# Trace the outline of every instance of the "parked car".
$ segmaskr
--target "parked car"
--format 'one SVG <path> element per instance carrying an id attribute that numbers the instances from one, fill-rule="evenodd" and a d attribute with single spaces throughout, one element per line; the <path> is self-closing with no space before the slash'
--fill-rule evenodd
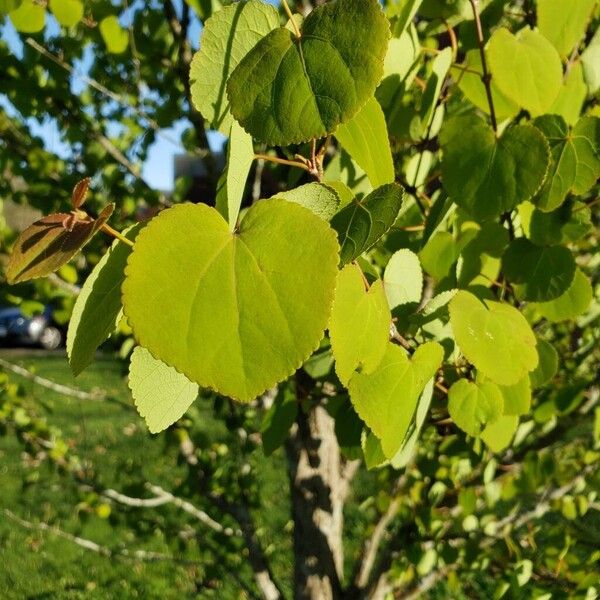
<path id="1" fill-rule="evenodd" d="M 65 337 L 64 332 L 53 319 L 53 309 L 49 306 L 45 307 L 43 313 L 31 317 L 24 314 L 19 307 L 0 307 L 0 345 L 18 345 L 39 346 L 48 350 L 58 349 L 62 344 Z"/>

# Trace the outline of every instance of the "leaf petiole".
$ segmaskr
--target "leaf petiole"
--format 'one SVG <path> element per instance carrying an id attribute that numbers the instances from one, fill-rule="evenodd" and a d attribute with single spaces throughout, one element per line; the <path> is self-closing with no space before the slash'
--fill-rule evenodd
<path id="1" fill-rule="evenodd" d="M 124 236 L 119 232 L 105 223 L 101 226 L 101 230 L 112 237 L 113 237 L 126 244 L 131 247 L 134 246 L 133 242 Z"/>
<path id="2" fill-rule="evenodd" d="M 294 33 L 297 39 L 301 39 L 301 34 L 299 30 L 295 20 L 292 12 L 286 0 L 281 0 L 284 9 L 289 19 L 294 30 Z"/>

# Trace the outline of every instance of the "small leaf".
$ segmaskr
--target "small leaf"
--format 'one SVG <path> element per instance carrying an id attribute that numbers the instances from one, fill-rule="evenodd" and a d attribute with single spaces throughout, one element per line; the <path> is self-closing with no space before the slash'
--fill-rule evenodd
<path id="1" fill-rule="evenodd" d="M 305 19 L 301 28 L 301 38 L 297 40 L 294 34 L 286 28 L 278 28 L 263 37 L 235 68 L 227 84 L 227 92 L 233 116 L 255 138 L 268 144 L 284 146 L 323 137 L 334 132 L 339 125 L 350 120 L 373 95 L 383 73 L 383 63 L 390 35 L 389 24 L 376 0 L 337 0 L 317 7 Z"/>
<path id="2" fill-rule="evenodd" d="M 535 120 L 534 124 L 545 136 L 550 144 L 552 161 L 547 179 L 540 193 L 533 201 L 541 210 L 548 211 L 554 210 L 561 205 L 569 194 L 581 195 L 587 193 L 593 186 L 600 175 L 600 117 L 585 117 L 579 120 L 571 131 L 563 118 L 555 115 L 546 115 Z"/>
<path id="3" fill-rule="evenodd" d="M 538 338 L 537 343 L 537 349 L 539 357 L 539 363 L 535 370 L 530 373 L 531 386 L 535 388 L 541 387 L 550 382 L 558 370 L 559 360 L 558 353 L 551 344 L 544 340 Z"/>
<path id="4" fill-rule="evenodd" d="M 437 54 L 431 64 L 431 73 L 427 81 L 425 89 L 422 97 L 420 113 L 421 124 L 425 134 L 432 123 L 444 82 L 452 64 L 453 58 L 452 49 L 448 47 Z"/>
<path id="5" fill-rule="evenodd" d="M 519 311 L 513 307 L 503 303 L 487 300 L 482 301 L 472 294 L 461 290 L 454 295 L 449 305 L 450 321 L 456 342 L 464 356 L 483 374 L 496 383 L 503 385 L 514 385 L 538 365 L 536 346 L 536 339 L 527 321 Z"/>
<path id="6" fill-rule="evenodd" d="M 448 395 L 448 411 L 455 424 L 469 435 L 476 437 L 480 435 L 483 427 L 488 423 L 494 422 L 502 415 L 503 405 L 503 398 L 498 386 L 491 382 L 475 383 L 461 378 L 451 386 Z"/>
<path id="7" fill-rule="evenodd" d="M 190 80 L 192 101 L 197 110 L 201 113 L 211 128 L 216 129 L 228 135 L 234 121 L 231 115 L 226 93 L 226 84 L 235 68 L 246 54 L 268 33 L 279 27 L 280 21 L 277 11 L 273 6 L 257 0 L 232 4 L 221 9 L 205 21 L 200 42 L 200 49 L 193 58 L 190 69 Z"/>
<path id="8" fill-rule="evenodd" d="M 573 319 L 586 312 L 592 302 L 593 292 L 591 284 L 588 278 L 582 273 L 580 269 L 576 269 L 572 284 L 562 295 L 555 299 L 548 302 L 538 303 L 534 305 L 540 314 L 551 322 L 558 322 Z"/>
<path id="9" fill-rule="evenodd" d="M 71 368 L 75 376 L 81 373 L 93 360 L 96 349 L 103 343 L 114 330 L 122 313 L 121 286 L 125 276 L 124 271 L 131 247 L 117 239 L 94 268 L 83 285 L 74 305 L 67 334 L 67 352 Z M 136 226 L 123 233 L 129 239 L 134 240 L 140 228 Z"/>
<path id="10" fill-rule="evenodd" d="M 139 346 L 133 350 L 129 371 L 129 386 L 139 414 L 144 418 L 151 433 L 157 433 L 164 430 L 181 418 L 189 407 L 198 396 L 199 390 L 198 386 L 173 368 L 154 358 L 147 349 Z"/>
<path id="11" fill-rule="evenodd" d="M 387 5 L 387 13 L 388 17 L 393 18 L 393 33 L 395 37 L 399 37 L 405 30 L 413 20 L 423 0 L 406 0 L 399 2 L 391 3 Z"/>
<path id="12" fill-rule="evenodd" d="M 50 9 L 60 24 L 66 27 L 70 27 L 75 25 L 84 17 L 84 8 L 82 0 L 50 0 Z"/>
<path id="13" fill-rule="evenodd" d="M 396 184 L 388 184 L 378 188 L 361 200 L 356 199 L 334 216 L 330 225 L 337 231 L 341 249 L 341 264 L 345 264 L 355 259 L 370 248 L 391 228 L 399 213 L 404 196 L 402 188 Z"/>
<path id="14" fill-rule="evenodd" d="M 12 284 L 48 275 L 66 263 L 83 247 L 108 219 L 114 210 L 114 205 L 110 204 L 105 207 L 99 217 L 95 220 L 87 215 L 75 218 L 73 214 L 56 213 L 43 218 L 30 226 L 21 233 L 15 243 L 7 265 L 6 274 L 8 282 Z"/>
<path id="15" fill-rule="evenodd" d="M 481 434 L 481 438 L 484 442 L 493 452 L 498 453 L 508 447 L 517 429 L 519 421 L 518 416 L 507 415 L 503 415 L 493 422 L 487 425 Z"/>
<path id="16" fill-rule="evenodd" d="M 81 207 L 84 203 L 87 197 L 89 186 L 91 179 L 87 177 L 77 183 L 74 188 L 72 194 L 72 208 L 77 209 Z"/>
<path id="17" fill-rule="evenodd" d="M 221 215 L 206 205 L 179 204 L 160 213 L 140 232 L 129 258 L 122 290 L 124 311 L 138 341 L 159 359 L 172 366 L 203 387 L 208 387 L 233 398 L 249 401 L 293 373 L 318 346 L 329 319 L 339 259 L 335 234 L 323 220 L 299 205 L 276 199 L 260 201 L 248 209 L 236 232 L 232 234 Z"/>
<path id="18" fill-rule="evenodd" d="M 298 403 L 296 399 L 294 390 L 289 385 L 282 385 L 279 390 L 276 398 L 271 407 L 264 416 L 261 428 L 261 432 L 263 445 L 263 449 L 265 456 L 270 456 L 282 445 L 288 436 L 290 428 L 295 422 L 298 411 Z"/>
<path id="19" fill-rule="evenodd" d="M 536 209 L 531 213 L 528 236 L 536 245 L 548 245 L 565 243 L 576 241 L 589 234 L 594 228 L 592 220 L 591 209 L 581 202 L 567 201 L 551 213 Z"/>
<path id="20" fill-rule="evenodd" d="M 472 116 L 454 118 L 446 124 L 441 134 L 440 140 L 444 153 L 442 165 L 442 176 L 444 187 L 455 202 L 472 217 L 479 221 L 495 218 L 504 212 L 511 210 L 520 203 L 533 197 L 541 189 L 550 163 L 550 155 L 548 143 L 538 129 L 530 125 L 519 125 L 508 128 L 498 140 L 493 131 L 482 119 Z"/>
<path id="21" fill-rule="evenodd" d="M 531 407 L 531 402 L 532 396 L 530 380 L 530 376 L 525 376 L 520 381 L 513 385 L 509 386 L 498 386 L 503 397 L 503 415 L 508 416 L 515 416 L 524 415 L 528 413 Z M 536 348 L 539 349 L 539 342 Z"/>
<path id="22" fill-rule="evenodd" d="M 537 15 L 539 31 L 544 37 L 552 43 L 562 58 L 568 58 L 576 44 L 578 44 L 584 36 L 594 8 L 598 0 L 580 0 L 573 2 L 566 0 L 537 0 Z"/>
<path id="23" fill-rule="evenodd" d="M 556 99 L 562 84 L 562 67 L 560 57 L 551 43 L 538 32 L 527 27 L 514 35 L 505 28 L 498 28 L 491 37 L 487 49 L 487 55 L 493 80 L 501 92 L 535 117 L 546 113 Z"/>
<path id="24" fill-rule="evenodd" d="M 349 264 L 339 273 L 329 326 L 329 330 L 333 354 L 336 362 L 336 372 L 341 382 L 346 385 L 356 370 L 366 374 L 372 373 L 382 360 L 388 346 L 391 318 L 381 280 L 375 282 L 366 290 L 362 272 L 357 265 Z"/>
<path id="25" fill-rule="evenodd" d="M 583 68 L 584 76 L 588 89 L 589 95 L 595 95 L 600 88 L 600 28 L 598 28 L 591 41 L 586 49 L 581 56 L 581 63 Z"/>
<path id="26" fill-rule="evenodd" d="M 392 310 L 398 306 L 409 303 L 416 303 L 420 302 L 423 288 L 423 275 L 418 256 L 408 249 L 401 249 L 393 254 L 385 269 L 384 276 L 384 283 L 385 291 L 389 305 Z"/>
<path id="27" fill-rule="evenodd" d="M 452 234 L 446 231 L 438 231 L 431 236 L 423 248 L 419 251 L 419 257 L 425 271 L 438 281 L 449 275 L 453 265 L 455 264 L 460 254 L 460 250 Z"/>
<path id="28" fill-rule="evenodd" d="M 109 53 L 116 54 L 124 53 L 128 46 L 129 40 L 127 31 L 122 28 L 116 15 L 111 15 L 102 19 L 99 26 L 100 32 Z"/>
<path id="29" fill-rule="evenodd" d="M 16 30 L 21 33 L 36 33 L 44 29 L 46 12 L 44 7 L 33 0 L 23 0 L 18 7 L 10 12 L 9 16 Z"/>
<path id="30" fill-rule="evenodd" d="M 525 238 L 519 238 L 512 241 L 502 257 L 502 268 L 506 277 L 515 287 L 515 293 L 519 299 L 527 301 L 549 301 L 557 298 L 569 288 L 575 275 L 576 264 L 572 252 L 564 246 L 537 246 Z"/>
<path id="31" fill-rule="evenodd" d="M 328 184 L 314 183 L 309 183 L 287 191 L 277 193 L 275 197 L 299 204 L 310 210 L 325 221 L 329 221 L 335 214 L 338 210 L 340 205 L 340 199 L 336 190 Z"/>
<path id="32" fill-rule="evenodd" d="M 443 348 L 435 342 L 429 342 L 420 346 L 410 360 L 402 348 L 390 343 L 383 359 L 377 369 L 370 374 L 356 373 L 351 379 L 348 387 L 353 405 L 358 414 L 380 440 L 386 458 L 392 458 L 401 447 L 414 416 L 419 397 L 428 381 L 434 376 L 443 359 Z"/>
<path id="33" fill-rule="evenodd" d="M 342 146 L 366 173 L 373 187 L 377 187 L 394 181 L 395 173 L 384 114 L 379 104 L 375 98 L 370 98 L 358 113 L 348 122 L 339 126 L 335 132 L 335 136 Z"/>
<path id="34" fill-rule="evenodd" d="M 227 166 L 220 179 L 217 190 L 216 207 L 220 214 L 227 220 L 231 231 L 235 230 L 247 180 L 254 158 L 254 151 L 251 137 L 241 128 L 237 122 L 233 121 L 231 127 L 227 156 Z"/>

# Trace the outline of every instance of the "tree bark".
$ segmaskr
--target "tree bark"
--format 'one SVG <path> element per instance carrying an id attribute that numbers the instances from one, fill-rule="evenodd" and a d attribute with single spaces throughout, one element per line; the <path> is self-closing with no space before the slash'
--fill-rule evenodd
<path id="1" fill-rule="evenodd" d="M 296 600 L 339 600 L 342 596 L 343 558 L 343 509 L 348 490 L 349 481 L 356 467 L 356 463 L 344 463 L 334 430 L 334 421 L 323 406 L 317 405 L 307 414 L 300 409 L 296 423 L 286 444 L 289 469 L 292 509 L 294 524 L 294 554 L 295 558 L 294 587 Z"/>

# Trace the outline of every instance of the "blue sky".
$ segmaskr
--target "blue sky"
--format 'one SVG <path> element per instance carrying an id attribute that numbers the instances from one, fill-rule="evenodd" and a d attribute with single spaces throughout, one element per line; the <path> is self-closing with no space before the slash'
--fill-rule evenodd
<path id="1" fill-rule="evenodd" d="M 163 135 L 158 135 L 150 149 L 147 160 L 143 165 L 142 176 L 152 188 L 163 190 L 171 190 L 173 186 L 173 156 L 184 151 L 179 144 L 175 144 L 172 140 L 179 140 L 182 132 L 188 125 L 188 121 L 183 119 L 174 123 L 171 128 L 162 130 Z M 59 132 L 54 121 L 50 119 L 40 122 L 35 119 L 29 118 L 27 122 L 33 134 L 43 139 L 48 150 L 68 159 L 70 155 L 70 148 L 61 140 Z M 5 40 L 12 52 L 18 55 L 22 54 L 22 44 L 18 35 L 9 19 L 5 19 L 4 24 L 0 26 L 0 39 Z M 93 59 L 91 48 L 87 50 L 84 59 L 74 64 L 75 70 L 81 74 L 86 74 Z M 60 27 L 48 11 L 46 21 L 45 38 L 53 37 L 60 32 Z M 190 27 L 189 36 L 191 43 L 197 48 L 202 26 L 196 18 Z M 223 136 L 217 132 L 209 132 L 209 143 L 214 150 L 221 147 L 224 140 Z M 78 76 L 73 76 L 71 83 L 71 88 L 74 93 L 79 93 L 86 87 L 86 83 Z M 18 116 L 17 112 L 4 95 L 0 94 L 0 105 L 13 115 Z M 121 23 L 125 26 L 130 15 L 124 14 L 121 19 Z M 136 1 L 130 5 L 130 11 L 135 9 Z"/>

